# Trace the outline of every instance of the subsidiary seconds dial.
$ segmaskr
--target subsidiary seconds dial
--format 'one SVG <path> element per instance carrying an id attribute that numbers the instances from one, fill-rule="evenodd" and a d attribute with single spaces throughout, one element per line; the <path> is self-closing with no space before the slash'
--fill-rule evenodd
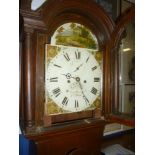
<path id="1" fill-rule="evenodd" d="M 61 46 L 58 53 L 54 58 L 50 59 L 50 60 L 46 68 L 46 90 L 49 98 L 55 102 L 58 106 L 67 111 L 72 112 L 81 111 L 86 109 L 89 108 L 100 94 L 101 92 L 101 69 L 99 64 L 92 53 L 92 50 L 90 50 L 83 48 L 67 47 Z"/>

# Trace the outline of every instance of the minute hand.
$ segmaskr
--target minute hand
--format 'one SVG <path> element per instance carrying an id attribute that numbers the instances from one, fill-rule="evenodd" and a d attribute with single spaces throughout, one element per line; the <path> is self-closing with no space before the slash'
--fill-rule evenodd
<path id="1" fill-rule="evenodd" d="M 79 85 L 83 95 L 83 98 L 85 96 L 83 90 L 82 86 L 80 81 L 77 81 Z"/>
<path id="2" fill-rule="evenodd" d="M 78 82 L 83 95 L 83 97 L 87 105 L 89 102 L 89 101 L 85 95 L 83 91 L 83 89 L 80 81 L 76 81 Z"/>

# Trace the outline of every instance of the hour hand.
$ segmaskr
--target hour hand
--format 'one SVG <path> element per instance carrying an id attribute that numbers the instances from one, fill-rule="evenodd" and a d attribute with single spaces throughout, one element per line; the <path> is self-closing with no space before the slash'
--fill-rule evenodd
<path id="1" fill-rule="evenodd" d="M 71 77 L 73 76 L 69 73 L 65 74 L 60 74 L 66 76 L 67 79 L 71 79 L 72 78 L 76 80 L 76 78 L 75 77 Z"/>
<path id="2" fill-rule="evenodd" d="M 79 71 L 79 69 L 83 64 L 83 63 L 79 65 L 73 72 L 76 72 L 78 69 Z"/>
<path id="3" fill-rule="evenodd" d="M 67 79 L 73 78 L 72 77 L 70 73 L 66 73 L 68 74 L 61 74 L 65 76 L 66 76 Z"/>

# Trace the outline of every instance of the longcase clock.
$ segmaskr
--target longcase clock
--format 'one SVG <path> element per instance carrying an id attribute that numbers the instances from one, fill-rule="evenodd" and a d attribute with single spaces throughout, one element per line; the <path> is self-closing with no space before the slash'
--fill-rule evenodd
<path id="1" fill-rule="evenodd" d="M 56 154 L 65 155 L 74 154 L 85 155 L 100 154 L 100 147 L 102 136 L 107 120 L 109 121 L 109 114 L 112 112 L 111 107 L 113 101 L 118 102 L 113 100 L 117 93 L 112 91 L 116 89 L 117 83 L 113 83 L 113 74 L 115 71 L 111 67 L 113 46 L 115 34 L 118 27 L 105 10 L 93 0 L 47 0 L 37 11 L 32 11 L 30 7 L 32 1 L 21 0 L 20 13 L 22 21 L 21 23 L 20 56 L 20 124 L 24 135 L 36 143 L 36 155 L 47 155 Z"/>

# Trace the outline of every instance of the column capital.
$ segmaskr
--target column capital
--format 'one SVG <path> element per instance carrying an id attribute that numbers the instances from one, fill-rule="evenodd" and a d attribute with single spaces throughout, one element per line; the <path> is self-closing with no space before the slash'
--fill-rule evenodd
<path id="1" fill-rule="evenodd" d="M 29 27 L 24 27 L 24 32 L 26 33 L 30 33 L 31 35 L 34 31 L 34 29 Z"/>

